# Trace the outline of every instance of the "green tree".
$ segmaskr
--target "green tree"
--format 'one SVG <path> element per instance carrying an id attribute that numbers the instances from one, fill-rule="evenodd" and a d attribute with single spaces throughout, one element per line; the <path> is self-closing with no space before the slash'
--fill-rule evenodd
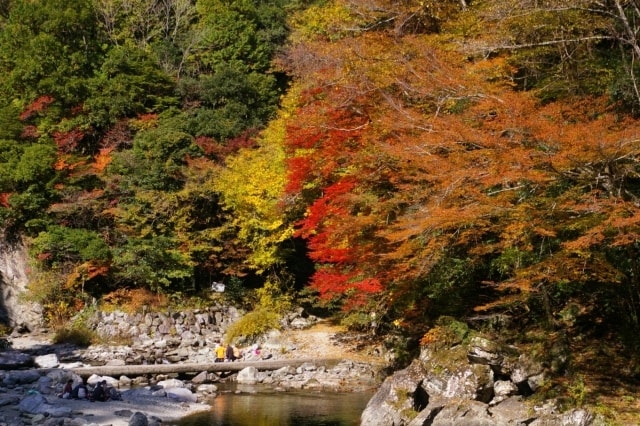
<path id="1" fill-rule="evenodd" d="M 126 243 L 115 248 L 113 262 L 114 276 L 118 285 L 125 286 L 141 287 L 162 293 L 183 290 L 186 286 L 191 284 L 191 278 L 193 274 L 193 263 L 185 253 L 179 249 L 174 239 L 166 236 L 158 235 L 147 238 L 140 238 L 132 237 L 127 239 Z"/>
<path id="2" fill-rule="evenodd" d="M 191 81 L 192 86 L 186 81 L 182 81 L 180 92 L 184 97 L 197 96 L 202 107 L 189 113 L 192 130 L 197 136 L 209 136 L 221 141 L 237 136 L 247 129 L 261 127 L 275 112 L 279 94 L 276 81 L 272 75 L 251 71 L 239 61 L 217 64 L 214 74 L 201 76 L 197 81 Z"/>
<path id="3" fill-rule="evenodd" d="M 26 1 L 11 1 L 9 8 L 9 15 L 0 32 L 0 92 L 5 99 L 17 99 L 24 105 L 42 95 L 52 95 L 61 105 L 72 106 L 79 104 L 86 95 L 86 80 L 93 72 L 95 65 L 100 63 L 101 49 L 101 35 L 96 24 L 92 0 L 80 0 L 72 4 L 63 0 L 48 0 Z"/>
<path id="4" fill-rule="evenodd" d="M 123 184 L 128 186 L 129 190 L 145 189 L 171 191 L 178 189 L 184 184 L 183 172 L 189 157 L 196 157 L 202 155 L 201 149 L 195 144 L 193 136 L 174 127 L 175 119 L 169 119 L 167 123 L 160 119 L 158 125 L 152 124 L 150 128 L 139 131 L 134 138 L 132 149 L 114 154 L 114 161 L 109 167 L 109 174 L 123 174 L 127 180 Z"/>
<path id="5" fill-rule="evenodd" d="M 92 231 L 84 229 L 75 229 L 56 225 L 52 225 L 45 231 L 39 233 L 31 242 L 31 251 L 47 265 L 57 267 L 61 267 L 70 264 L 92 261 L 101 263 L 108 262 L 111 258 L 111 252 L 105 241 L 96 233 Z"/>
<path id="6" fill-rule="evenodd" d="M 88 83 L 91 93 L 85 104 L 85 108 L 88 112 L 90 122 L 100 128 L 105 128 L 115 123 L 119 118 L 128 117 L 151 112 L 159 112 L 170 106 L 177 104 L 177 100 L 173 95 L 174 85 L 170 77 L 164 73 L 155 60 L 142 50 L 136 47 L 116 46 L 110 50 L 95 77 L 91 78 Z"/>

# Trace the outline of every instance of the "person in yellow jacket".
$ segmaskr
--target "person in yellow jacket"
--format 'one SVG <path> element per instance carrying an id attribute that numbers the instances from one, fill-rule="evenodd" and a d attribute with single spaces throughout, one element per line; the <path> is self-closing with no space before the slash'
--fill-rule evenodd
<path id="1" fill-rule="evenodd" d="M 218 346 L 217 344 L 215 351 L 216 357 L 215 362 L 224 362 L 225 359 L 226 349 L 223 344 L 219 344 Z"/>

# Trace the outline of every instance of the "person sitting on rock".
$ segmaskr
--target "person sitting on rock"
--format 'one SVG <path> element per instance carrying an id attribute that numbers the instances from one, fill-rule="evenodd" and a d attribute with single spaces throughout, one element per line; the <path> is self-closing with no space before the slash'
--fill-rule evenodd
<path id="1" fill-rule="evenodd" d="M 102 380 L 104 381 L 98 383 L 94 389 L 91 395 L 91 401 L 101 401 L 103 402 L 107 400 L 106 385 L 106 380 Z"/>
<path id="2" fill-rule="evenodd" d="M 76 399 L 86 399 L 88 395 L 87 387 L 84 383 L 80 383 L 74 387 L 71 393 L 71 398 Z"/>
<path id="3" fill-rule="evenodd" d="M 72 394 L 73 388 L 73 380 L 69 379 L 63 389 L 62 393 L 58 395 L 61 398 L 66 399 L 70 399 Z"/>

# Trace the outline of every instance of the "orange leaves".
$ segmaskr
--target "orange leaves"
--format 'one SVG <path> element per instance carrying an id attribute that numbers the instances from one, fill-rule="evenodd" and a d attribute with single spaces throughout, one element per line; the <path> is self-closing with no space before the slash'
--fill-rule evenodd
<path id="1" fill-rule="evenodd" d="M 288 169 L 287 183 L 285 187 L 285 192 L 290 193 L 298 193 L 304 188 L 304 181 L 308 179 L 313 169 L 312 159 L 308 157 L 296 157 L 287 159 L 287 171 Z"/>
<path id="2" fill-rule="evenodd" d="M 86 262 L 75 267 L 73 272 L 70 273 L 67 279 L 66 286 L 67 289 L 73 289 L 79 287 L 83 287 L 86 282 L 100 276 L 106 276 L 110 270 L 109 265 L 98 265 L 91 262 Z"/>
<path id="3" fill-rule="evenodd" d="M 78 160 L 73 157 L 69 155 L 59 155 L 56 160 L 54 164 L 54 169 L 59 171 L 66 170 L 71 171 L 78 170 L 84 170 L 84 166 L 88 163 L 84 160 Z"/>
<path id="4" fill-rule="evenodd" d="M 505 58 L 476 59 L 464 57 L 436 36 L 393 34 L 382 30 L 355 32 L 351 38 L 304 40 L 290 52 L 288 67 L 304 79 L 297 81 L 298 109 L 286 127 L 288 193 L 306 208 L 306 215 L 298 224 L 298 235 L 307 240 L 311 258 L 322 265 L 312 282 L 325 299 L 368 292 L 351 284 L 368 278 L 384 289 L 394 289 L 431 298 L 431 274 L 452 254 L 484 267 L 487 275 L 476 281 L 492 281 L 514 300 L 543 283 L 571 280 L 578 282 L 619 279 L 598 250 L 638 243 L 640 231 L 640 193 L 636 190 L 640 157 L 640 123 L 614 114 L 603 97 L 542 104 L 530 93 L 513 91 L 513 70 Z"/>
<path id="5" fill-rule="evenodd" d="M 9 201 L 9 199 L 12 194 L 13 193 L 0 193 L 0 206 L 3 207 L 7 208 L 10 206 Z"/>
<path id="6" fill-rule="evenodd" d="M 158 114 L 152 113 L 148 113 L 146 114 L 140 114 L 134 119 L 130 119 L 130 126 L 138 130 L 142 130 L 149 129 L 156 127 L 158 124 L 159 119 Z"/>
<path id="7" fill-rule="evenodd" d="M 112 159 L 111 152 L 114 150 L 111 148 L 103 148 L 99 150 L 99 154 L 95 156 L 93 166 L 97 171 L 103 171 L 110 163 Z"/>
<path id="8" fill-rule="evenodd" d="M 357 275 L 353 273 L 345 273 L 337 272 L 332 269 L 321 269 L 314 274 L 311 281 L 311 286 L 319 292 L 321 300 L 326 301 L 342 297 L 348 294 L 352 296 L 350 307 L 364 303 L 366 296 L 378 293 L 382 290 L 382 285 L 377 279 L 373 278 L 358 279 Z"/>
<path id="9" fill-rule="evenodd" d="M 54 98 L 50 96 L 41 96 L 33 102 L 20 114 L 19 118 L 22 122 L 31 118 L 35 115 L 45 110 L 54 102 Z"/>
<path id="10" fill-rule="evenodd" d="M 346 216 L 348 216 L 348 212 L 345 207 L 341 202 L 341 197 L 343 196 L 355 186 L 355 182 L 348 180 L 343 180 L 327 188 L 323 197 L 316 200 L 309 208 L 307 216 L 300 222 L 300 226 L 297 235 L 305 237 L 311 237 L 320 240 L 318 235 L 320 230 L 326 227 L 331 223 L 331 219 L 341 219 Z"/>

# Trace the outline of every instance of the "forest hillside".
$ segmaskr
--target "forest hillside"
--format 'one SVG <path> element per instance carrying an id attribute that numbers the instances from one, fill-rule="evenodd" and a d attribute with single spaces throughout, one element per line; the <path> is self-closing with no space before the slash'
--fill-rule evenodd
<path id="1" fill-rule="evenodd" d="M 629 356 L 638 348 L 640 325 L 639 237 L 640 233 L 640 92 L 638 82 L 640 12 L 635 1 L 615 0 L 359 0 L 160 0 L 13 0 L 0 5 L 0 215 L 5 240 L 24 240 L 32 257 L 30 295 L 44 305 L 49 320 L 62 323 L 97 299 L 112 304 L 205 297 L 213 280 L 225 283 L 228 295 L 269 319 L 293 303 L 337 315 L 348 328 L 401 335 L 416 343 L 444 315 L 464 320 L 508 317 L 514 326 L 507 338 L 547 347 L 559 335 L 584 354 L 590 342 L 608 341 L 588 361 L 618 358 L 626 381 L 638 379 L 640 365 Z"/>

